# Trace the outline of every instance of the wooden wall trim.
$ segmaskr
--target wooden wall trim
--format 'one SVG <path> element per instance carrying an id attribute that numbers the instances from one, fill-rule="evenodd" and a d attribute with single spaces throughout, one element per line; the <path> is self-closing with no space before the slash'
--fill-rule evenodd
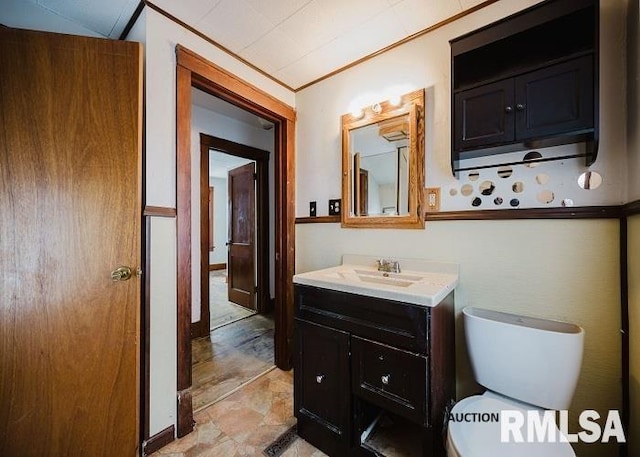
<path id="1" fill-rule="evenodd" d="M 178 65 L 176 69 L 176 97 L 178 101 L 176 105 L 177 133 L 176 143 L 177 183 L 177 268 L 178 272 L 177 291 L 177 304 L 178 308 L 177 319 L 177 385 L 178 397 L 177 436 L 181 438 L 193 430 L 192 408 L 189 401 L 183 401 L 190 398 L 188 391 L 191 385 L 192 376 L 191 367 L 192 363 L 191 344 L 191 307 L 192 301 L 191 284 L 191 152 L 190 147 L 191 131 L 191 72 L 187 69 Z"/>
<path id="2" fill-rule="evenodd" d="M 594 206 L 592 207 L 572 207 L 517 209 L 489 210 L 451 211 L 446 212 L 426 213 L 426 221 L 459 220 L 494 220 L 539 219 L 581 219 L 604 218 L 620 218 L 622 214 L 621 206 Z"/>
<path id="3" fill-rule="evenodd" d="M 624 213 L 625 216 L 631 216 L 640 214 L 640 200 L 636 200 L 636 201 L 631 202 L 624 205 L 622 209 Z"/>
<path id="4" fill-rule="evenodd" d="M 214 81 L 219 90 L 229 95 L 233 98 L 239 96 L 249 101 L 253 105 L 257 104 L 266 109 L 288 120 L 295 120 L 296 117 L 294 109 L 266 92 L 240 79 L 231 73 L 180 45 L 176 45 L 176 53 L 178 65 L 186 68 L 194 73 L 194 79 L 199 79 L 198 76 L 212 82 Z"/>
<path id="5" fill-rule="evenodd" d="M 558 208 L 505 209 L 501 210 L 474 210 L 438 212 L 425 214 L 425 221 L 481 220 L 508 220 L 531 219 L 583 219 L 606 218 L 619 218 L 626 215 L 640 214 L 640 200 L 631 204 L 623 206 L 566 207 Z M 316 217 L 299 217 L 295 219 L 295 224 L 340 223 L 340 216 L 320 216 Z"/>
<path id="6" fill-rule="evenodd" d="M 328 223 L 341 223 L 341 218 L 338 214 L 338 216 L 325 216 L 303 217 L 298 217 L 294 220 L 296 224 L 305 224 Z"/>
<path id="7" fill-rule="evenodd" d="M 172 218 L 176 217 L 177 213 L 175 208 L 167 207 L 149 206 L 145 206 L 143 212 L 143 216 L 167 217 Z"/>
<path id="8" fill-rule="evenodd" d="M 154 453 L 175 440 L 175 428 L 173 424 L 151 437 L 147 440 L 143 442 L 143 456 L 147 456 Z"/>

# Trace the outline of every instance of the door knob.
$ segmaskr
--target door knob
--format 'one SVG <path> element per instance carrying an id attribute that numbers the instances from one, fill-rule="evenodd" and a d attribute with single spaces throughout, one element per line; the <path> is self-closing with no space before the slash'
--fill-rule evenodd
<path id="1" fill-rule="evenodd" d="M 111 272 L 111 277 L 112 281 L 125 281 L 130 279 L 132 275 L 132 271 L 130 267 L 126 266 L 121 266 Z"/>

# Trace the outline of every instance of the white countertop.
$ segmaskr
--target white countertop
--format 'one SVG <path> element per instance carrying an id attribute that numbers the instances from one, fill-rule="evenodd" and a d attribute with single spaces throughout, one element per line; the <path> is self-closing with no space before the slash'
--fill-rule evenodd
<path id="1" fill-rule="evenodd" d="M 294 275 L 293 282 L 297 284 L 312 286 L 361 295 L 399 301 L 424 306 L 436 306 L 458 285 L 458 268 L 456 264 L 415 259 L 403 259 L 391 258 L 399 261 L 401 269 L 400 274 L 377 272 L 376 256 L 344 255 L 342 265 Z"/>

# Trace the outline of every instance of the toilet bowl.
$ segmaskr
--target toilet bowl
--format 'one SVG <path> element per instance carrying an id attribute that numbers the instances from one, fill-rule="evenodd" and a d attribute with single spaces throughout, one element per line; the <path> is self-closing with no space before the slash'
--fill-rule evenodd
<path id="1" fill-rule="evenodd" d="M 536 439 L 528 440 L 528 415 L 534 414 L 541 418 L 546 410 L 568 410 L 578 379 L 582 357 L 584 330 L 577 325 L 468 307 L 463 310 L 467 346 L 475 379 L 481 385 L 488 389 L 484 394 L 467 397 L 456 404 L 449 413 L 447 436 L 447 457 L 575 457 L 575 452 L 555 424 L 547 429 L 544 437 L 531 433 Z M 513 435 L 501 436 L 505 410 L 524 417 L 523 426 L 519 429 L 525 442 L 517 442 Z"/>

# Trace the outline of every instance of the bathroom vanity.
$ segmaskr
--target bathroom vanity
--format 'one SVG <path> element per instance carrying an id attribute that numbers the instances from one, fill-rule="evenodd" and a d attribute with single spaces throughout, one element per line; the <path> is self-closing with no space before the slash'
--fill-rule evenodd
<path id="1" fill-rule="evenodd" d="M 300 436 L 330 456 L 354 455 L 373 456 L 397 455 L 444 456 L 442 435 L 445 410 L 455 396 L 455 341 L 453 291 L 457 282 L 457 265 L 401 260 L 402 273 L 379 272 L 375 266 L 375 257 L 345 256 L 341 266 L 295 276 L 295 317 L 294 408 Z"/>

